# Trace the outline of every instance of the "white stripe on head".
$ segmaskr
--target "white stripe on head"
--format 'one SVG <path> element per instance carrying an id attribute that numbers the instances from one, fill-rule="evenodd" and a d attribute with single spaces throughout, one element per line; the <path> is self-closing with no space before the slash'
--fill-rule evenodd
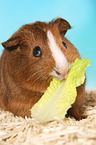
<path id="1" fill-rule="evenodd" d="M 64 54 L 61 50 L 59 46 L 58 47 L 58 43 L 57 45 L 54 37 L 50 30 L 47 31 L 48 42 L 50 49 L 52 53 L 53 58 L 54 58 L 56 65 L 56 67 L 57 71 L 62 73 L 67 70 L 67 72 L 69 68 L 69 64 Z"/>

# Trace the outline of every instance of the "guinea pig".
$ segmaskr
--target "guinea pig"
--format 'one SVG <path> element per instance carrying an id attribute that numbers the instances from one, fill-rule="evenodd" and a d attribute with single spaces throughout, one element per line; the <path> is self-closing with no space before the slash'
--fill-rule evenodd
<path id="1" fill-rule="evenodd" d="M 0 107 L 6 110 L 11 112 L 15 115 L 25 117 L 25 116 L 30 117 L 31 115 L 30 108 L 39 100 L 46 90 L 49 85 L 52 78 L 55 78 L 59 80 L 66 78 L 68 72 L 72 64 L 76 58 L 81 58 L 79 53 L 77 49 L 72 45 L 70 41 L 69 42 L 65 36 L 67 30 L 71 28 L 70 24 L 65 20 L 61 18 L 58 18 L 48 23 L 43 22 L 39 22 L 39 21 L 29 24 L 23 26 L 16 32 L 6 41 L 2 43 L 3 47 L 5 48 L 1 56 L 0 61 Z M 72 105 L 71 109 L 68 110 L 68 114 L 72 116 L 77 119 L 77 120 L 82 119 L 82 115 L 81 110 L 85 95 L 85 83 L 77 88 L 77 95 L 75 103 Z"/>

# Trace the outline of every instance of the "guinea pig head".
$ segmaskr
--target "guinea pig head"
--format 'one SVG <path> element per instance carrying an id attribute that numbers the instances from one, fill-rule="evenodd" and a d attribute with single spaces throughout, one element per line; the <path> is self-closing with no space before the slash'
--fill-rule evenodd
<path id="1" fill-rule="evenodd" d="M 68 29 L 71 29 L 71 27 L 69 23 L 66 20 L 59 18 L 51 22 L 51 29 L 47 30 L 47 32 L 48 44 L 51 51 L 53 57 L 55 61 L 54 69 L 53 70 L 51 73 L 51 75 L 59 80 L 61 80 L 67 77 L 68 72 L 72 65 L 72 64 L 76 58 L 80 58 L 79 52 L 77 50 L 70 42 L 70 41 L 66 40 L 68 39 L 64 37 Z"/>
<path id="2" fill-rule="evenodd" d="M 2 43 L 2 44 L 6 50 L 5 51 L 7 59 L 6 60 L 6 67 L 10 78 L 21 87 L 23 87 L 30 90 L 41 92 L 45 91 L 49 85 L 50 82 L 53 77 L 57 78 L 57 79 L 61 80 L 66 77 L 67 73 L 70 68 L 70 64 L 72 64 L 77 57 L 80 58 L 80 56 L 77 50 L 64 36 L 67 31 L 67 30 L 71 28 L 70 24 L 65 20 L 60 18 L 57 19 L 52 21 L 48 23 L 41 22 L 37 22 L 30 24 L 25 25 L 21 27 L 18 31 L 13 34 L 11 38 L 10 38 L 5 42 Z"/>

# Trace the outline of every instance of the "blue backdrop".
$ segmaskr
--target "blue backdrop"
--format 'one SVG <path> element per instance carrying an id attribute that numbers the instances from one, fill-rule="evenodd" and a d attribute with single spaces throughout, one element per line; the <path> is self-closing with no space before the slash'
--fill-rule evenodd
<path id="1" fill-rule="evenodd" d="M 71 23 L 72 28 L 71 30 L 67 32 L 66 37 L 76 46 L 80 53 L 82 57 L 83 58 L 90 59 L 91 61 L 91 65 L 87 70 L 87 83 L 86 88 L 90 89 L 95 88 L 96 88 L 96 0 L 52 0 L 51 2 L 48 0 L 15 0 L 17 1 L 11 0 L 0 0 L 0 43 L 7 40 L 18 28 L 25 24 L 33 22 L 38 20 L 43 21 L 49 21 L 57 17 L 61 17 L 65 19 Z M 3 48 L 0 44 L 0 56 L 2 52 Z"/>

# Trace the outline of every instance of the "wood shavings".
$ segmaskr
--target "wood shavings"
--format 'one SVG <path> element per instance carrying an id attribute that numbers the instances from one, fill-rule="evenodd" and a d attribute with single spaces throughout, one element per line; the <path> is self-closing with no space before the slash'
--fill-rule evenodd
<path id="1" fill-rule="evenodd" d="M 84 114 L 86 114 L 88 118 L 77 121 L 73 118 L 66 118 L 63 120 L 58 119 L 57 117 L 55 121 L 54 121 L 43 124 L 37 124 L 34 120 L 33 118 L 28 118 L 26 117 L 25 119 L 21 117 L 17 117 L 12 114 L 12 113 L 5 111 L 1 109 L 0 112 L 0 145 L 24 145 L 82 145 L 80 144 L 89 145 L 95 145 L 96 143 L 96 92 L 95 90 L 93 91 L 87 91 L 86 96 L 85 106 L 86 110 Z"/>

